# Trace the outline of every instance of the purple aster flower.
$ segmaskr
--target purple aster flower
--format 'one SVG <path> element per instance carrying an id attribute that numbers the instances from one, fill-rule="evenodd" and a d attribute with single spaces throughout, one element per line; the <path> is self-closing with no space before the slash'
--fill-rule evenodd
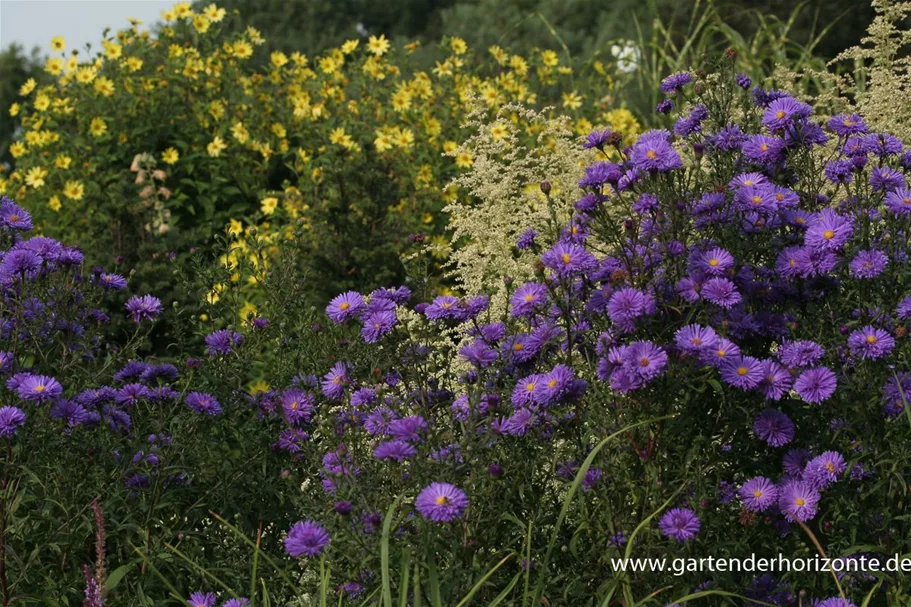
<path id="1" fill-rule="evenodd" d="M 795 428 L 793 423 L 789 417 L 780 411 L 773 409 L 764 409 L 757 417 L 754 421 L 753 428 L 759 438 L 772 447 L 780 447 L 788 444 L 793 440 L 795 433 Z"/>
<path id="2" fill-rule="evenodd" d="M 741 149 L 745 159 L 752 163 L 764 166 L 772 165 L 781 160 L 783 149 L 784 151 L 784 141 L 780 138 L 761 135 L 752 135 L 744 142 Z"/>
<path id="3" fill-rule="evenodd" d="M 74 400 L 60 400 L 51 407 L 51 418 L 65 421 L 68 428 L 73 428 L 88 422 L 90 418 L 89 412 L 85 407 Z M 2 429 L 0 429 L 0 435 L 2 435 Z"/>
<path id="4" fill-rule="evenodd" d="M 25 249 L 15 249 L 8 252 L 0 263 L 0 273 L 10 277 L 20 277 L 32 278 L 36 276 L 41 269 L 43 261 L 40 255 L 33 251 Z"/>
<path id="5" fill-rule="evenodd" d="M 665 351 L 659 346 L 649 341 L 639 341 L 631 344 L 624 349 L 623 358 L 623 369 L 628 373 L 636 375 L 645 381 L 649 381 L 659 376 L 668 363 L 668 357 Z"/>
<path id="6" fill-rule="evenodd" d="M 808 118 L 812 113 L 812 107 L 791 97 L 783 97 L 773 101 L 765 108 L 762 118 L 762 123 L 769 131 L 774 132 L 784 129 L 793 125 L 796 120 Z"/>
<path id="7" fill-rule="evenodd" d="M 679 155 L 669 141 L 669 134 L 665 131 L 649 131 L 641 136 L 631 149 L 630 160 L 634 167 L 642 171 L 657 172 L 665 172 L 680 168 L 684 165 Z"/>
<path id="8" fill-rule="evenodd" d="M 905 215 L 911 213 L 911 190 L 906 187 L 899 187 L 887 193 L 885 197 L 884 202 L 889 211 L 897 215 Z"/>
<path id="9" fill-rule="evenodd" d="M 734 258 L 726 249 L 716 247 L 709 250 L 698 256 L 696 263 L 698 269 L 707 274 L 713 276 L 720 276 L 724 274 L 734 266 Z"/>
<path id="10" fill-rule="evenodd" d="M 304 556 L 313 557 L 321 554 L 330 542 L 330 534 L 320 525 L 311 519 L 295 523 L 290 529 L 284 542 L 285 550 L 291 557 L 296 558 Z"/>
<path id="11" fill-rule="evenodd" d="M 883 330 L 871 326 L 867 326 L 863 328 L 853 331 L 848 338 L 848 346 L 852 354 L 861 358 L 873 360 L 884 357 L 891 353 L 895 345 L 895 341 L 893 337 Z"/>
<path id="12" fill-rule="evenodd" d="M 217 599 L 214 593 L 197 591 L 192 593 L 189 598 L 188 604 L 192 607 L 215 607 Z"/>
<path id="13" fill-rule="evenodd" d="M 846 599 L 839 597 L 833 597 L 821 601 L 814 607 L 856 607 L 856 604 Z"/>
<path id="14" fill-rule="evenodd" d="M 727 152 L 739 151 L 746 137 L 739 125 L 735 124 L 729 124 L 714 134 L 707 138 L 707 142 L 710 147 L 718 151 Z"/>
<path id="15" fill-rule="evenodd" d="M 704 104 L 699 104 L 691 110 L 687 116 L 679 118 L 675 124 L 674 129 L 674 133 L 679 136 L 685 137 L 691 134 L 700 132 L 702 123 L 709 115 L 708 110 Z"/>
<path id="16" fill-rule="evenodd" d="M 695 537 L 702 526 L 698 517 L 692 510 L 683 508 L 674 508 L 665 513 L 661 518 L 659 522 L 659 529 L 665 536 L 678 542 L 685 542 Z"/>
<path id="17" fill-rule="evenodd" d="M 720 339 L 716 332 L 710 327 L 706 327 L 696 324 L 690 324 L 678 330 L 675 335 L 675 343 L 682 351 L 693 353 L 697 353 L 703 350 L 714 348 Z"/>
<path id="18" fill-rule="evenodd" d="M 751 389 L 759 385 L 763 378 L 763 366 L 761 362 L 755 358 L 750 356 L 737 356 L 726 359 L 721 366 L 721 379 L 730 385 L 746 390 Z"/>
<path id="19" fill-rule="evenodd" d="M 459 351 L 462 358 L 477 367 L 481 368 L 486 367 L 494 363 L 498 358 L 497 351 L 492 348 L 482 339 L 476 339 L 471 342 L 461 347 Z"/>
<path id="20" fill-rule="evenodd" d="M 847 464 L 841 454 L 835 451 L 827 451 L 807 462 L 802 479 L 809 482 L 819 489 L 824 489 L 833 483 L 838 481 L 840 476 L 847 470 Z"/>
<path id="21" fill-rule="evenodd" d="M 512 311 L 512 315 L 516 317 L 530 316 L 544 304 L 548 301 L 547 288 L 542 284 L 534 282 L 530 282 L 524 284 L 515 291 L 510 300 L 510 304 Z"/>
<path id="22" fill-rule="evenodd" d="M 882 158 L 888 155 L 895 154 L 900 154 L 904 151 L 902 141 L 893 135 L 882 133 L 872 133 L 867 135 L 863 139 L 862 148 L 864 152 L 874 154 Z"/>
<path id="23" fill-rule="evenodd" d="M 590 187 L 600 188 L 603 184 L 607 183 L 616 184 L 621 178 L 623 174 L 622 169 L 619 164 L 604 161 L 595 163 L 585 168 L 585 176 L 578 183 L 579 187 L 585 188 Z M 590 193 L 591 197 L 589 200 L 581 205 L 586 208 L 590 204 L 599 202 L 599 198 L 594 193 Z"/>
<path id="24" fill-rule="evenodd" d="M 746 509 L 753 512 L 762 512 L 767 510 L 772 506 L 777 503 L 779 495 L 778 487 L 767 478 L 760 476 L 751 479 L 745 483 L 738 492 L 744 503 Z"/>
<path id="25" fill-rule="evenodd" d="M 655 112 L 659 114 L 668 114 L 673 110 L 674 106 L 673 101 L 669 99 L 665 99 L 656 104 Z"/>
<path id="26" fill-rule="evenodd" d="M 417 455 L 417 449 L 409 443 L 402 440 L 390 440 L 377 445 L 374 450 L 374 457 L 380 460 L 389 460 L 402 461 L 413 458 Z"/>
<path id="27" fill-rule="evenodd" d="M 532 411 L 526 408 L 517 408 L 509 418 L 500 422 L 501 430 L 504 433 L 513 436 L 524 436 L 532 426 L 536 420 Z"/>
<path id="28" fill-rule="evenodd" d="M 295 424 L 309 421 L 315 407 L 315 402 L 312 396 L 302 390 L 296 388 L 292 388 L 283 392 L 281 396 L 282 409 L 287 420 L 290 424 Z"/>
<path id="29" fill-rule="evenodd" d="M 833 132 L 840 137 L 847 137 L 853 135 L 868 133 L 868 128 L 861 117 L 855 113 L 850 115 L 843 114 L 834 116 L 828 122 L 827 127 Z"/>
<path id="30" fill-rule="evenodd" d="M 895 169 L 885 166 L 880 167 L 874 167 L 870 176 L 870 183 L 874 191 L 884 192 L 887 191 L 892 191 L 905 187 L 905 179 L 903 174 Z"/>
<path id="31" fill-rule="evenodd" d="M 394 310 L 384 310 L 367 314 L 363 320 L 363 325 L 361 333 L 362 337 L 366 343 L 375 343 L 390 333 L 397 323 L 397 316 Z"/>
<path id="32" fill-rule="evenodd" d="M 597 266 L 597 261 L 594 256 L 583 247 L 575 243 L 569 242 L 559 242 L 551 249 L 542 255 L 541 260 L 544 265 L 555 272 L 560 276 L 567 276 L 575 273 L 593 269 Z"/>
<path id="33" fill-rule="evenodd" d="M 660 90 L 666 94 L 674 94 L 680 92 L 684 86 L 693 82 L 693 75 L 687 72 L 679 72 L 670 75 L 663 79 L 660 85 Z"/>
<path id="34" fill-rule="evenodd" d="M 340 324 L 358 316 L 365 306 L 363 298 L 360 294 L 354 291 L 349 291 L 339 295 L 332 299 L 326 309 L 326 313 L 335 324 Z"/>
<path id="35" fill-rule="evenodd" d="M 236 346 L 242 345 L 245 340 L 243 335 L 234 331 L 226 330 L 218 330 L 206 336 L 205 341 L 207 348 L 208 356 L 226 355 L 230 354 Z"/>
<path id="36" fill-rule="evenodd" d="M 820 212 L 814 222 L 808 229 L 805 236 L 805 242 L 806 246 L 818 249 L 833 250 L 838 250 L 848 241 L 853 234 L 853 225 L 850 220 L 837 214 L 832 208 L 826 208 Z"/>
<path id="37" fill-rule="evenodd" d="M 32 230 L 33 224 L 30 214 L 10 199 L 4 196 L 0 201 L 0 228 L 24 231 Z"/>
<path id="38" fill-rule="evenodd" d="M 815 517 L 820 496 L 819 492 L 808 482 L 793 480 L 786 483 L 780 488 L 779 507 L 786 519 L 792 522 L 805 522 Z"/>
<path id="39" fill-rule="evenodd" d="M 465 493 L 454 485 L 447 483 L 433 482 L 419 493 L 415 500 L 415 506 L 423 518 L 436 523 L 450 522 L 462 517 L 469 504 L 469 500 Z"/>
<path id="40" fill-rule="evenodd" d="M 812 457 L 812 453 L 806 449 L 791 449 L 783 456 L 782 463 L 782 467 L 786 475 L 794 477 L 800 477 L 805 469 L 806 465 Z"/>
<path id="41" fill-rule="evenodd" d="M 554 367 L 551 371 L 539 377 L 535 384 L 533 396 L 535 402 L 546 405 L 552 404 L 560 400 L 571 386 L 574 379 L 574 375 L 572 369 L 565 365 L 559 364 Z"/>
<path id="42" fill-rule="evenodd" d="M 15 390 L 21 399 L 41 403 L 59 398 L 63 394 L 63 389 L 60 383 L 55 379 L 51 377 L 41 375 L 25 374 L 18 374 L 12 377 L 16 380 L 15 387 L 11 387 L 9 381 L 7 386 Z"/>
<path id="43" fill-rule="evenodd" d="M 896 309 L 896 313 L 899 319 L 907 319 L 911 318 L 911 296 L 910 296 L 903 299 L 898 305 Z"/>
<path id="44" fill-rule="evenodd" d="M 101 272 L 94 277 L 94 282 L 99 285 L 105 288 L 115 290 L 124 290 L 127 286 L 127 279 L 120 275 L 111 273 Z"/>
<path id="45" fill-rule="evenodd" d="M 799 340 L 785 343 L 779 348 L 778 354 L 781 361 L 786 367 L 796 368 L 810 366 L 822 359 L 825 354 L 825 350 L 818 344 L 812 341 L 806 340 Z"/>
<path id="46" fill-rule="evenodd" d="M 125 305 L 126 308 L 135 323 L 139 323 L 143 320 L 155 320 L 163 309 L 161 301 L 156 297 L 148 295 L 142 296 L 134 296 L 129 299 Z"/>
<path id="47" fill-rule="evenodd" d="M 20 409 L 13 406 L 5 406 L 0 409 L 0 436 L 5 437 L 12 437 L 17 431 L 26 421 L 26 414 Z"/>
<path id="48" fill-rule="evenodd" d="M 530 249 L 535 243 L 535 241 L 538 236 L 538 232 L 532 228 L 528 228 L 518 237 L 516 245 L 518 249 L 523 250 Z"/>
<path id="49" fill-rule="evenodd" d="M 779 401 L 790 389 L 793 381 L 790 373 L 787 368 L 775 361 L 771 360 L 764 360 L 762 363 L 762 380 L 759 385 L 760 391 L 764 394 L 767 399 Z"/>
<path id="50" fill-rule="evenodd" d="M 737 175 L 730 181 L 730 187 L 737 189 L 748 187 L 756 187 L 768 184 L 770 183 L 767 177 L 761 173 L 754 172 L 750 172 Z"/>
<path id="51" fill-rule="evenodd" d="M 423 435 L 427 432 L 429 427 L 426 421 L 420 416 L 411 416 L 390 421 L 387 431 L 393 438 L 414 442 L 420 442 Z"/>
<path id="52" fill-rule="evenodd" d="M 734 197 L 739 209 L 747 213 L 761 213 L 767 215 L 772 213 L 778 210 L 778 203 L 771 185 L 767 184 L 762 184 L 755 186 L 745 186 L 739 189 Z"/>
<path id="53" fill-rule="evenodd" d="M 856 278 L 865 279 L 870 279 L 879 276 L 884 270 L 888 263 L 888 257 L 880 251 L 874 249 L 859 252 L 849 265 L 851 275 Z"/>
<path id="54" fill-rule="evenodd" d="M 804 371 L 795 381 L 794 388 L 800 397 L 806 402 L 816 404 L 828 399 L 835 392 L 837 385 L 836 375 L 829 369 L 825 367 L 819 367 Z"/>
<path id="55" fill-rule="evenodd" d="M 453 319 L 459 320 L 463 317 L 463 313 L 460 300 L 453 296 L 445 295 L 436 297 L 433 301 L 424 311 L 425 316 L 430 320 Z"/>
<path id="56" fill-rule="evenodd" d="M 608 315 L 613 322 L 617 323 L 621 323 L 625 321 L 630 321 L 643 315 L 653 313 L 655 305 L 654 301 L 650 296 L 643 292 L 630 287 L 625 287 L 612 294 L 608 302 Z"/>
<path id="57" fill-rule="evenodd" d="M 590 149 L 594 148 L 601 149 L 610 142 L 612 133 L 611 129 L 606 129 L 603 131 L 593 130 L 586 138 L 585 142 L 583 144 L 583 149 Z"/>
<path id="58" fill-rule="evenodd" d="M 350 383 L 347 364 L 342 362 L 337 362 L 329 372 L 325 374 L 321 383 L 321 387 L 324 395 L 331 400 L 340 400 L 344 394 L 346 386 Z"/>
<path id="59" fill-rule="evenodd" d="M 702 297 L 708 301 L 724 308 L 729 309 L 741 301 L 741 296 L 733 282 L 726 278 L 716 277 L 708 280 L 703 284 L 701 292 Z"/>
<path id="60" fill-rule="evenodd" d="M 743 89 L 748 89 L 752 84 L 752 79 L 748 76 L 744 74 L 736 74 L 735 79 L 738 85 Z"/>
<path id="61" fill-rule="evenodd" d="M 706 349 L 700 353 L 700 358 L 706 363 L 719 368 L 723 368 L 731 361 L 740 362 L 739 358 L 741 353 L 740 348 L 732 342 L 724 338 L 719 338 L 718 342 L 712 347 Z"/>
<path id="62" fill-rule="evenodd" d="M 250 601 L 246 598 L 242 597 L 235 599 L 230 599 L 223 604 L 222 607 L 250 607 Z"/>
<path id="63" fill-rule="evenodd" d="M 210 394 L 198 392 L 190 392 L 186 397 L 186 404 L 199 413 L 214 416 L 222 413 L 222 409 L 218 401 Z"/>

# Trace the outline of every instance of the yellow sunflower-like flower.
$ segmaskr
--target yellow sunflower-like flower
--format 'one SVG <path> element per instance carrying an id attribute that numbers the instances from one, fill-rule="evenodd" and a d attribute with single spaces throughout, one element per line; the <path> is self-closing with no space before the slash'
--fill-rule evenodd
<path id="1" fill-rule="evenodd" d="M 162 154 L 162 161 L 168 165 L 172 165 L 176 163 L 179 158 L 179 154 L 178 150 L 173 147 L 168 147 Z"/>
<path id="2" fill-rule="evenodd" d="M 59 154 L 55 159 L 55 167 L 64 170 L 69 169 L 72 159 L 68 156 L 64 154 Z"/>
<path id="3" fill-rule="evenodd" d="M 37 84 L 36 80 L 33 78 L 28 78 L 26 82 L 22 84 L 19 90 L 19 94 L 22 96 L 27 96 L 36 88 Z"/>
<path id="4" fill-rule="evenodd" d="M 89 127 L 89 131 L 92 136 L 97 137 L 101 137 L 106 133 L 107 129 L 107 125 L 103 118 L 97 117 L 92 119 Z"/>
<path id="5" fill-rule="evenodd" d="M 53 194 L 48 201 L 48 207 L 53 211 L 58 213 L 62 206 L 59 196 Z"/>
<path id="6" fill-rule="evenodd" d="M 26 173 L 25 178 L 25 184 L 33 188 L 37 189 L 45 185 L 45 179 L 48 175 L 48 171 L 41 166 L 31 167 Z"/>
<path id="7" fill-rule="evenodd" d="M 274 197 L 267 197 L 261 200 L 261 210 L 263 214 L 268 215 L 272 215 L 275 211 L 278 205 L 278 198 Z"/>
<path id="8" fill-rule="evenodd" d="M 387 38 L 382 33 L 379 37 L 375 36 L 371 36 L 368 40 L 367 47 L 369 52 L 378 57 L 384 55 L 390 49 L 391 45 Z"/>
<path id="9" fill-rule="evenodd" d="M 60 36 L 54 36 L 51 40 L 50 46 L 52 50 L 56 52 L 63 51 L 65 48 L 65 41 L 64 37 Z"/>
<path id="10" fill-rule="evenodd" d="M 46 72 L 54 76 L 58 76 L 63 73 L 64 62 L 62 58 L 58 57 L 51 57 L 46 61 L 44 69 Z"/>
<path id="11" fill-rule="evenodd" d="M 63 195 L 72 200 L 82 200 L 84 193 L 84 185 L 78 181 L 67 181 L 63 190 Z"/>
<path id="12" fill-rule="evenodd" d="M 227 145 L 222 139 L 221 137 L 217 136 L 207 145 L 207 151 L 210 157 L 219 157 L 224 149 L 226 149 Z"/>

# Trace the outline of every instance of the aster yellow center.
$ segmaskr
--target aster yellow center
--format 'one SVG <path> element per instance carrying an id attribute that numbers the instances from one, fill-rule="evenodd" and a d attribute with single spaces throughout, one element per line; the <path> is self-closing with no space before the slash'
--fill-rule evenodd
<path id="1" fill-rule="evenodd" d="M 565 253 L 561 256 L 564 264 L 569 264 L 571 260 L 571 256 L 567 253 Z"/>
<path id="2" fill-rule="evenodd" d="M 763 201 L 762 200 L 761 196 L 757 195 L 752 198 L 752 202 L 755 204 L 759 204 Z"/>
<path id="3" fill-rule="evenodd" d="M 441 306 L 442 308 L 447 309 L 451 307 L 452 307 L 452 303 L 446 302 L 447 303 L 442 303 Z"/>
<path id="4" fill-rule="evenodd" d="M 776 118 L 779 119 L 781 119 L 785 117 L 786 113 L 783 111 L 778 111 L 776 114 Z"/>
<path id="5" fill-rule="evenodd" d="M 295 410 L 298 408 L 299 404 L 297 401 L 293 401 L 295 402 L 290 403 L 289 408 L 293 410 Z"/>
<path id="6" fill-rule="evenodd" d="M 645 154 L 648 158 L 653 160 L 657 158 L 657 154 L 654 150 L 650 150 Z"/>
<path id="7" fill-rule="evenodd" d="M 46 388 L 44 385 L 39 385 L 34 388 L 34 391 L 39 393 L 43 392 Z"/>
<path id="8" fill-rule="evenodd" d="M 843 124 L 847 127 L 853 126 L 855 123 L 854 121 L 850 120 L 845 120 Z"/>
<path id="9" fill-rule="evenodd" d="M 556 379 L 551 379 L 547 384 L 549 388 L 553 388 L 556 387 L 557 383 L 558 383 Z"/>
<path id="10" fill-rule="evenodd" d="M 756 490 L 754 493 L 754 497 L 758 498 L 762 496 L 762 491 L 760 490 Z"/>
<path id="11" fill-rule="evenodd" d="M 534 298 L 532 294 L 528 294 L 524 298 L 526 302 L 531 302 Z"/>
<path id="12" fill-rule="evenodd" d="M 16 214 L 12 214 L 11 216 L 10 214 L 9 220 L 10 222 L 14 222 L 19 221 L 20 217 Z"/>
<path id="13" fill-rule="evenodd" d="M 722 349 L 720 349 L 716 351 L 717 355 L 722 358 L 726 356 L 726 351 Z"/>
<path id="14" fill-rule="evenodd" d="M 713 267 L 717 267 L 719 264 L 720 263 L 718 259 L 710 259 L 707 264 Z"/>
<path id="15" fill-rule="evenodd" d="M 797 498 L 795 501 L 795 505 L 799 507 L 804 506 L 806 503 L 804 499 L 802 498 Z"/>
<path id="16" fill-rule="evenodd" d="M 534 390 L 535 386 L 535 384 L 534 383 L 530 383 L 526 385 L 526 391 L 530 392 Z"/>
<path id="17" fill-rule="evenodd" d="M 802 217 L 798 217 L 795 219 L 795 223 L 802 224 L 806 223 L 805 222 L 805 219 Z"/>
<path id="18" fill-rule="evenodd" d="M 783 201 L 784 197 L 784 195 L 780 193 L 776 193 L 775 196 L 778 201 Z"/>
<path id="19" fill-rule="evenodd" d="M 751 186 L 755 184 L 754 183 L 752 180 L 745 180 L 744 182 L 743 180 L 743 185 L 747 186 Z"/>
<path id="20" fill-rule="evenodd" d="M 698 337 L 694 337 L 691 341 L 692 345 L 698 346 L 702 345 L 703 342 L 702 342 L 701 338 Z"/>
<path id="21" fill-rule="evenodd" d="M 644 357 L 640 359 L 640 366 L 643 367 L 648 367 L 650 364 L 650 360 L 646 357 Z"/>
<path id="22" fill-rule="evenodd" d="M 826 467 L 829 472 L 833 472 L 835 471 L 835 467 L 833 463 L 831 462 L 827 462 L 826 465 Z"/>
<path id="23" fill-rule="evenodd" d="M 866 342 L 871 345 L 876 343 L 878 338 L 874 335 L 868 335 L 866 338 Z"/>
<path id="24" fill-rule="evenodd" d="M 737 369 L 737 371 L 738 375 L 743 376 L 747 374 L 748 372 L 748 368 L 742 366 Z"/>
<path id="25" fill-rule="evenodd" d="M 447 504 L 449 500 L 446 496 L 439 496 L 435 499 L 435 503 L 438 505 L 443 506 Z"/>
<path id="26" fill-rule="evenodd" d="M 344 311 L 350 308 L 350 304 L 348 302 L 344 302 L 339 305 L 340 310 Z"/>
<path id="27" fill-rule="evenodd" d="M 768 150 L 768 146 L 767 144 L 763 144 L 760 146 L 760 150 L 763 152 L 769 151 Z"/>
<path id="28" fill-rule="evenodd" d="M 905 197 L 907 198 L 903 198 L 902 203 L 905 205 L 911 205 L 911 197 Z"/>
<path id="29" fill-rule="evenodd" d="M 824 239 L 828 240 L 833 239 L 835 235 L 834 231 L 830 230 L 826 230 L 822 235 Z"/>
<path id="30" fill-rule="evenodd" d="M 516 351 L 520 351 L 524 349 L 524 345 L 521 343 L 517 343 L 513 345 L 513 349 Z"/>

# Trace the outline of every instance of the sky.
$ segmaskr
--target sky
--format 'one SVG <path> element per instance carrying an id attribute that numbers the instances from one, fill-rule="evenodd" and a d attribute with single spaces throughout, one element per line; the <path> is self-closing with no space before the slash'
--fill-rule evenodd
<path id="1" fill-rule="evenodd" d="M 12 43 L 22 44 L 28 52 L 36 45 L 45 53 L 50 53 L 49 46 L 52 37 L 58 35 L 64 36 L 67 51 L 74 48 L 83 48 L 86 43 L 92 43 L 93 51 L 99 48 L 103 30 L 108 26 L 115 30 L 128 27 L 127 17 L 143 20 L 143 29 L 159 19 L 161 12 L 171 7 L 177 0 L 0 0 L 0 49 Z"/>

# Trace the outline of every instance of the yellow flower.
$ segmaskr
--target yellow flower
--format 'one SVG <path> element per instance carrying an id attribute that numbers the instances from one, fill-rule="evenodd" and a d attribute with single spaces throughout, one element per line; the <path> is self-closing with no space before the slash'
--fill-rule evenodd
<path id="1" fill-rule="evenodd" d="M 177 17 L 182 18 L 189 17 L 192 13 L 191 4 L 188 2 L 180 2 L 182 3 L 175 4 L 172 8 Z"/>
<path id="2" fill-rule="evenodd" d="M 460 168 L 466 169 L 471 167 L 473 163 L 473 158 L 471 154 L 467 152 L 464 152 L 456 156 L 456 165 Z"/>
<path id="3" fill-rule="evenodd" d="M 289 60 L 286 54 L 280 51 L 276 51 L 271 53 L 270 60 L 273 66 L 280 68 L 287 64 Z"/>
<path id="4" fill-rule="evenodd" d="M 573 110 L 578 109 L 582 104 L 582 98 L 575 91 L 571 92 L 562 94 L 562 103 L 563 107 Z"/>
<path id="5" fill-rule="evenodd" d="M 247 142 L 249 138 L 249 134 L 245 127 L 240 121 L 232 125 L 231 130 L 233 138 L 239 143 L 243 144 Z"/>
<path id="6" fill-rule="evenodd" d="M 345 54 L 349 54 L 353 52 L 357 48 L 359 44 L 359 40 L 349 40 L 344 43 L 341 47 L 342 52 Z"/>
<path id="7" fill-rule="evenodd" d="M 37 84 L 36 80 L 34 78 L 30 78 L 19 88 L 19 94 L 22 96 L 27 96 L 36 88 Z"/>
<path id="8" fill-rule="evenodd" d="M 524 58 L 518 55 L 513 55 L 510 59 L 509 63 L 511 68 L 519 75 L 522 76 L 526 75 L 528 71 L 528 65 Z"/>
<path id="9" fill-rule="evenodd" d="M 63 190 L 63 194 L 68 198 L 74 200 L 82 200 L 84 192 L 84 187 L 82 183 L 78 181 L 67 181 Z"/>
<path id="10" fill-rule="evenodd" d="M 56 36 L 51 39 L 50 47 L 54 51 L 61 51 L 65 49 L 65 41 L 64 37 L 60 36 Z"/>
<path id="11" fill-rule="evenodd" d="M 132 72 L 137 72 L 142 68 L 143 64 L 143 60 L 137 57 L 128 57 L 125 61 L 127 68 Z"/>
<path id="12" fill-rule="evenodd" d="M 212 157 L 219 157 L 221 153 L 227 146 L 222 139 L 217 135 L 207 146 L 207 150 L 208 154 Z"/>
<path id="13" fill-rule="evenodd" d="M 393 147 L 392 139 L 390 135 L 377 131 L 377 136 L 373 143 L 375 147 L 378 152 L 382 152 L 387 151 Z"/>
<path id="14" fill-rule="evenodd" d="M 25 181 L 26 184 L 36 189 L 42 187 L 45 183 L 45 179 L 48 175 L 48 171 L 42 167 L 37 166 L 31 168 L 26 172 Z"/>
<path id="15" fill-rule="evenodd" d="M 249 384 L 248 389 L 251 396 L 261 392 L 263 393 L 267 392 L 271 389 L 270 385 L 264 379 L 259 379 L 254 382 Z"/>
<path id="16" fill-rule="evenodd" d="M 460 55 L 464 54 L 467 50 L 467 44 L 463 38 L 455 37 L 450 40 L 450 46 L 452 50 L 456 55 Z"/>
<path id="17" fill-rule="evenodd" d="M 233 218 L 228 221 L 230 221 L 228 229 L 228 233 L 235 236 L 239 236 L 242 232 L 242 222 Z"/>
<path id="18" fill-rule="evenodd" d="M 225 113 L 225 107 L 223 102 L 216 100 L 211 102 L 208 109 L 209 114 L 216 120 L 219 120 L 223 118 Z"/>
<path id="19" fill-rule="evenodd" d="M 166 22 L 172 21 L 176 19 L 176 14 L 172 9 L 167 11 L 162 11 L 161 14 L 162 19 Z"/>
<path id="20" fill-rule="evenodd" d="M 222 21 L 226 14 L 226 10 L 223 8 L 219 8 L 216 4 L 212 3 L 205 8 L 203 12 L 207 18 L 213 22 L 218 22 Z"/>
<path id="21" fill-rule="evenodd" d="M 202 34 L 206 33 L 210 29 L 211 22 L 207 16 L 203 14 L 198 14 L 193 17 L 193 26 L 196 31 Z"/>
<path id="22" fill-rule="evenodd" d="M 114 82 L 106 77 L 99 77 L 95 82 L 94 87 L 95 91 L 105 97 L 109 97 L 113 95 L 115 88 Z"/>
<path id="23" fill-rule="evenodd" d="M 411 96 L 406 89 L 402 89 L 395 93 L 392 98 L 392 104 L 394 111 L 401 112 L 408 110 L 411 106 Z"/>
<path id="24" fill-rule="evenodd" d="M 60 169 L 65 170 L 69 168 L 71 163 L 71 159 L 68 155 L 60 154 L 55 159 L 55 167 Z"/>
<path id="25" fill-rule="evenodd" d="M 279 138 L 285 138 L 287 135 L 287 130 L 282 124 L 278 123 L 273 123 L 271 127 L 272 132 Z"/>
<path id="26" fill-rule="evenodd" d="M 96 76 L 96 72 L 93 66 L 81 66 L 76 70 L 75 77 L 78 82 L 85 84 L 90 83 L 94 80 Z"/>
<path id="27" fill-rule="evenodd" d="M 488 49 L 490 54 L 492 55 L 497 63 L 502 66 L 505 66 L 508 60 L 508 53 L 498 45 L 493 45 Z"/>
<path id="28" fill-rule="evenodd" d="M 236 41 L 233 46 L 233 52 L 235 56 L 241 59 L 245 59 L 251 57 L 253 52 L 252 44 L 242 40 Z"/>
<path id="29" fill-rule="evenodd" d="M 178 161 L 179 157 L 179 152 L 173 147 L 168 147 L 162 154 L 162 161 L 169 165 L 173 165 Z"/>
<path id="30" fill-rule="evenodd" d="M 13 158 L 17 158 L 21 157 L 27 153 L 28 149 L 24 143 L 20 141 L 16 141 L 9 146 L 9 151 Z"/>
<path id="31" fill-rule="evenodd" d="M 456 151 L 458 144 L 454 141 L 448 140 L 443 143 L 443 151 L 448 154 Z"/>
<path id="32" fill-rule="evenodd" d="M 430 138 L 436 137 L 440 134 L 442 130 L 442 126 L 439 120 L 432 117 L 428 117 L 425 121 L 425 130 Z"/>
<path id="33" fill-rule="evenodd" d="M 251 316 L 256 316 L 257 309 L 255 305 L 247 301 L 242 307 L 239 315 L 241 319 L 245 319 Z"/>
<path id="34" fill-rule="evenodd" d="M 35 98 L 34 106 L 37 111 L 43 111 L 47 109 L 50 105 L 50 100 L 47 95 L 41 94 Z"/>
<path id="35" fill-rule="evenodd" d="M 120 58 L 122 51 L 122 46 L 116 42 L 112 41 L 105 40 L 101 42 L 104 49 L 104 55 L 111 60 Z"/>
<path id="36" fill-rule="evenodd" d="M 551 50 L 546 50 L 541 53 L 542 59 L 542 63 L 546 66 L 551 67 L 556 67 L 559 63 L 559 57 L 555 51 Z"/>
<path id="37" fill-rule="evenodd" d="M 48 206 L 53 212 L 58 212 L 62 206 L 59 196 L 53 194 L 48 202 Z"/>
<path id="38" fill-rule="evenodd" d="M 107 126 L 105 120 L 99 117 L 97 117 L 92 119 L 89 129 L 91 135 L 95 137 L 100 137 L 105 134 L 107 130 Z"/>
<path id="39" fill-rule="evenodd" d="M 261 211 L 266 215 L 272 215 L 276 209 L 278 204 L 278 198 L 274 197 L 268 197 L 261 200 Z"/>
<path id="40" fill-rule="evenodd" d="M 509 131 L 505 124 L 497 123 L 490 127 L 490 134 L 494 140 L 498 140 L 503 139 L 507 135 Z"/>
<path id="41" fill-rule="evenodd" d="M 398 147 L 405 149 L 409 149 L 414 142 L 415 139 L 412 130 L 405 128 L 407 129 L 397 129 L 393 137 L 393 143 Z"/>
<path id="42" fill-rule="evenodd" d="M 21 107 L 19 103 L 12 103 L 9 109 L 9 115 L 14 117 L 18 115 L 20 111 Z"/>
<path id="43" fill-rule="evenodd" d="M 368 40 L 367 47 L 369 52 L 378 57 L 384 55 L 390 48 L 390 42 L 382 33 L 379 37 L 371 36 Z"/>
<path id="44" fill-rule="evenodd" d="M 69 73 L 74 71 L 78 66 L 78 57 L 74 56 L 70 56 L 65 63 L 65 71 Z"/>
<path id="45" fill-rule="evenodd" d="M 63 72 L 64 62 L 62 58 L 58 57 L 52 57 L 47 60 L 44 68 L 46 72 L 54 76 L 59 76 Z"/>
<path id="46" fill-rule="evenodd" d="M 353 141 L 350 135 L 348 135 L 343 127 L 339 127 L 332 130 L 330 133 L 329 139 L 330 143 L 337 144 L 349 149 L 353 147 Z"/>

